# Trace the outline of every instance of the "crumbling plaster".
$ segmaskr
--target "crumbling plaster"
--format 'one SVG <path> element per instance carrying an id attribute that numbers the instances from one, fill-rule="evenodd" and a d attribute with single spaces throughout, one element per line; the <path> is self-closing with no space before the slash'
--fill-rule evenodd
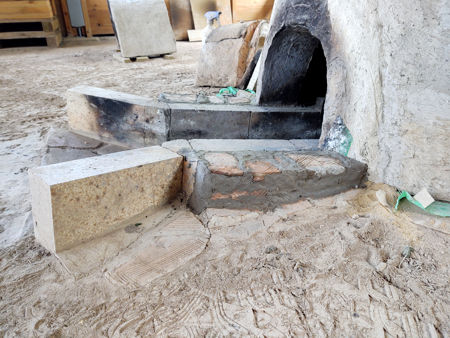
<path id="1" fill-rule="evenodd" d="M 278 31 L 290 25 L 306 28 L 321 41 L 327 61 L 327 76 L 328 86 L 322 135 L 322 140 L 337 116 L 341 115 L 354 138 L 349 156 L 367 163 L 371 180 L 384 182 L 415 193 L 425 186 L 436 198 L 450 200 L 450 114 L 449 101 L 450 9 L 446 0 L 406 0 L 388 1 L 370 0 L 362 2 L 355 0 L 342 1 L 336 0 L 276 0 L 269 34 L 261 58 L 264 67 L 271 42 Z M 258 97 L 265 82 L 263 66 L 259 84 Z"/>

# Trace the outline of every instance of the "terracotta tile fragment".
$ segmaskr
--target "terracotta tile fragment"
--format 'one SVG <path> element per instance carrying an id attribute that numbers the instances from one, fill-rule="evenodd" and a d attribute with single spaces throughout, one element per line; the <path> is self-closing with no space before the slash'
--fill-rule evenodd
<path id="1" fill-rule="evenodd" d="M 227 153 L 206 153 L 205 158 L 209 164 L 208 168 L 212 173 L 229 176 L 241 176 L 245 173 L 240 169 L 238 167 L 238 162 L 236 158 L 232 155 Z"/>
<path id="2" fill-rule="evenodd" d="M 263 161 L 247 161 L 246 163 L 246 167 L 250 170 L 253 175 L 253 181 L 257 182 L 259 181 L 263 181 L 265 176 L 273 174 L 280 173 L 281 171 L 273 165 L 271 163 Z"/>

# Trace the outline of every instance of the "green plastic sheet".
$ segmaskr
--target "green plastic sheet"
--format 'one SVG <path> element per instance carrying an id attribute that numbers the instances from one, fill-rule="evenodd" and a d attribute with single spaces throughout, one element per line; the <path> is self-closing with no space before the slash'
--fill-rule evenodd
<path id="1" fill-rule="evenodd" d="M 450 203 L 435 201 L 431 204 L 428 207 L 424 208 L 421 203 L 416 200 L 406 191 L 402 191 L 399 196 L 396 204 L 395 209 L 398 210 L 398 207 L 401 200 L 405 198 L 411 203 L 415 205 L 430 214 L 443 217 L 450 217 Z"/>

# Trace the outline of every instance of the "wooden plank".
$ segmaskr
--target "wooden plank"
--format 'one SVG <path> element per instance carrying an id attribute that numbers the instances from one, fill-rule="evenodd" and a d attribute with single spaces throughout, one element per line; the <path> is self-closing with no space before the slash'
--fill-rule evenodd
<path id="1" fill-rule="evenodd" d="M 257 84 L 257 81 L 259 76 L 261 65 L 261 57 L 260 57 L 255 67 L 255 68 L 248 85 L 246 89 L 254 91 Z"/>
<path id="2" fill-rule="evenodd" d="M 61 5 L 64 21 L 64 23 L 67 33 L 68 36 L 77 36 L 77 32 L 76 28 L 72 27 L 71 24 L 69 12 L 67 2 L 67 0 L 61 0 Z"/>
<path id="3" fill-rule="evenodd" d="M 203 35 L 203 31 L 202 29 L 200 30 L 189 30 L 187 31 L 189 40 L 191 42 L 195 42 L 202 41 Z"/>
<path id="4" fill-rule="evenodd" d="M 2 0 L 0 3 L 0 20 L 13 20 L 22 21 L 28 19 L 35 19 L 35 21 L 40 21 L 40 19 L 46 19 L 54 17 L 52 6 L 49 0 L 36 0 L 32 1 L 24 0 Z"/>
<path id="5" fill-rule="evenodd" d="M 175 35 L 176 40 L 188 40 L 188 35 L 187 31 L 193 29 L 194 27 L 192 16 L 190 1 L 188 0 L 170 0 L 169 12 L 169 16 L 171 20 L 171 24 Z"/>
<path id="6" fill-rule="evenodd" d="M 114 34 L 114 32 L 112 24 L 109 10 L 107 0 L 86 0 L 86 2 L 92 35 L 99 35 Z"/>
<path id="7" fill-rule="evenodd" d="M 19 23 L 36 22 L 49 22 L 53 19 L 51 18 L 48 18 L 44 19 L 18 19 L 20 20 L 12 19 L 2 19 L 1 18 L 0 23 Z"/>
<path id="8" fill-rule="evenodd" d="M 230 0 L 190 0 L 194 25 L 196 30 L 206 27 L 206 19 L 204 16 L 205 13 L 209 11 L 221 11 L 222 13 L 220 19 L 222 24 L 232 24 L 231 16 L 231 4 Z"/>
<path id="9" fill-rule="evenodd" d="M 245 21 L 263 19 L 270 20 L 271 15 L 274 2 L 274 0 L 232 0 L 233 22 Z"/>
<path id="10" fill-rule="evenodd" d="M 93 35 L 92 33 L 90 21 L 88 13 L 87 1 L 85 0 L 81 0 L 81 3 L 83 14 L 85 24 L 85 28 L 86 36 L 88 37 L 92 37 Z"/>
<path id="11" fill-rule="evenodd" d="M 36 31 L 22 31 L 18 32 L 6 32 L 0 33 L 0 40 L 5 39 L 12 39 L 31 38 L 45 38 L 49 37 L 54 36 L 54 32 Z"/>
<path id="12" fill-rule="evenodd" d="M 66 36 L 68 34 L 67 33 L 64 21 L 64 17 L 62 9 L 62 5 L 61 0 L 51 0 L 53 11 L 54 14 L 59 24 L 59 26 L 61 33 L 62 36 Z"/>
<path id="13" fill-rule="evenodd" d="M 42 23 L 43 29 L 46 32 L 52 33 L 50 34 L 52 35 L 46 38 L 47 46 L 52 47 L 59 47 L 62 41 L 62 36 L 58 19 L 56 17 L 51 21 Z"/>
<path id="14" fill-rule="evenodd" d="M 220 16 L 220 21 L 222 25 L 226 25 L 231 24 L 233 23 L 232 18 L 232 13 L 231 0 L 216 0 L 217 6 L 217 10 L 223 12 Z"/>

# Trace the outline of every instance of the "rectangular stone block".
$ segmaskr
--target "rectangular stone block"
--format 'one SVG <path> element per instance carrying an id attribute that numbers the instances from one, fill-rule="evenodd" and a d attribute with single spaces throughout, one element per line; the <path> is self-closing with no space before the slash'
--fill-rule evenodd
<path id="1" fill-rule="evenodd" d="M 175 197 L 181 188 L 182 167 L 182 157 L 167 149 L 155 146 L 77 160 L 31 169 L 29 175 L 32 198 L 32 208 L 36 240 L 52 252 L 58 252 L 126 226 L 128 219 L 163 205 Z"/>
<path id="2" fill-rule="evenodd" d="M 195 151 L 202 151 L 211 152 L 224 151 L 228 152 L 239 151 L 285 151 L 296 150 L 296 148 L 289 140 L 271 140 L 267 139 L 237 140 L 209 139 L 194 139 L 189 142 L 192 147 Z"/>
<path id="3" fill-rule="evenodd" d="M 274 110 L 262 111 L 252 111 L 249 129 L 249 138 L 254 139 L 319 139 L 321 132 L 323 115 L 319 109 L 318 111 L 303 109 L 297 109 L 300 111 L 278 111 Z"/>
<path id="4" fill-rule="evenodd" d="M 130 147 L 141 147 L 160 144 L 167 141 L 170 117 L 170 111 L 167 104 L 137 96 L 89 86 L 78 86 L 67 91 L 67 111 L 70 128 L 76 133 L 103 141 Z"/>
<path id="5" fill-rule="evenodd" d="M 249 108 L 221 105 L 197 104 L 170 104 L 171 111 L 170 140 L 178 139 L 213 138 L 226 139 L 237 139 L 248 138 L 248 125 L 250 116 L 250 112 Z"/>
<path id="6" fill-rule="evenodd" d="M 112 20 L 121 51 L 122 57 L 153 56 L 175 52 L 176 48 L 175 37 L 170 24 L 167 8 L 163 0 L 108 0 Z"/>

